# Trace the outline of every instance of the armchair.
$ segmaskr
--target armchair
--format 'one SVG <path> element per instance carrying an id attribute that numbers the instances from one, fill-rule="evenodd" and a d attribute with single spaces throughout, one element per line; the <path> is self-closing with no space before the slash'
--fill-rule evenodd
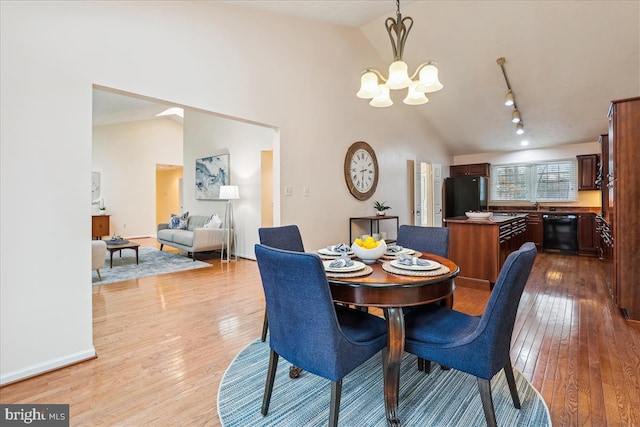
<path id="1" fill-rule="evenodd" d="M 106 242 L 99 240 L 92 240 L 92 265 L 91 269 L 97 271 L 99 282 L 101 279 L 100 268 L 103 268 L 105 263 L 105 258 L 107 247 Z"/>

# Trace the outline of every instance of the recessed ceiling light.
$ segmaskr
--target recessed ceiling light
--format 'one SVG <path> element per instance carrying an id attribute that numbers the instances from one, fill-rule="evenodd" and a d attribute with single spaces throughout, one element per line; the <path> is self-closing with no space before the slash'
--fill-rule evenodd
<path id="1" fill-rule="evenodd" d="M 528 146 L 529 144 L 528 140 L 522 140 L 521 143 L 522 146 Z"/>
<path id="2" fill-rule="evenodd" d="M 156 117 L 163 116 L 176 115 L 182 118 L 184 117 L 184 111 L 182 108 L 176 107 L 172 107 L 160 113 L 156 114 Z"/>

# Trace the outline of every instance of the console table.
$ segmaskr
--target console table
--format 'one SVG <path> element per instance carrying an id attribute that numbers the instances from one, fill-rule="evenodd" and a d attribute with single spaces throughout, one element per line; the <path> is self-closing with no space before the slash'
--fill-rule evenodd
<path id="1" fill-rule="evenodd" d="M 385 220 L 395 220 L 396 224 L 396 239 L 397 237 L 397 232 L 399 228 L 399 216 L 377 215 L 375 216 L 356 217 L 352 217 L 348 220 L 350 221 L 349 225 L 350 231 L 349 243 L 353 243 L 352 232 L 352 224 L 357 221 L 369 221 L 369 234 L 379 233 L 380 227 L 379 222 Z M 388 239 L 387 242 L 395 242 L 395 239 Z"/>

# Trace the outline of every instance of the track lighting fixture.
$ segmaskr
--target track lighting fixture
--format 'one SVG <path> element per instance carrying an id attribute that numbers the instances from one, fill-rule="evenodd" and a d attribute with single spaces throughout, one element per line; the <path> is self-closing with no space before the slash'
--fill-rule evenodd
<path id="1" fill-rule="evenodd" d="M 521 135 L 524 133 L 524 126 L 521 115 L 516 103 L 515 97 L 508 79 L 504 65 L 506 61 L 504 57 L 497 58 L 497 63 L 501 68 L 507 85 L 508 91 L 505 98 L 505 106 L 513 106 L 514 110 L 512 114 L 512 123 L 516 124 L 516 134 Z"/>

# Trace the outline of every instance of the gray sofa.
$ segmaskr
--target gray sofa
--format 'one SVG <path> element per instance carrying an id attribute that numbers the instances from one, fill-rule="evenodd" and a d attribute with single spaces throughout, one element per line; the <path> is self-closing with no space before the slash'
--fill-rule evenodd
<path id="1" fill-rule="evenodd" d="M 170 229 L 168 223 L 164 223 L 158 224 L 157 231 L 157 239 L 160 244 L 160 250 L 162 250 L 164 245 L 174 247 L 190 254 L 195 262 L 197 252 L 204 252 L 216 250 L 222 250 L 226 237 L 226 228 L 204 228 L 209 217 L 194 215 L 188 217 L 187 224 L 187 229 Z M 229 238 L 233 240 L 233 230 L 230 230 Z M 222 227 L 226 226 L 223 223 Z"/>

